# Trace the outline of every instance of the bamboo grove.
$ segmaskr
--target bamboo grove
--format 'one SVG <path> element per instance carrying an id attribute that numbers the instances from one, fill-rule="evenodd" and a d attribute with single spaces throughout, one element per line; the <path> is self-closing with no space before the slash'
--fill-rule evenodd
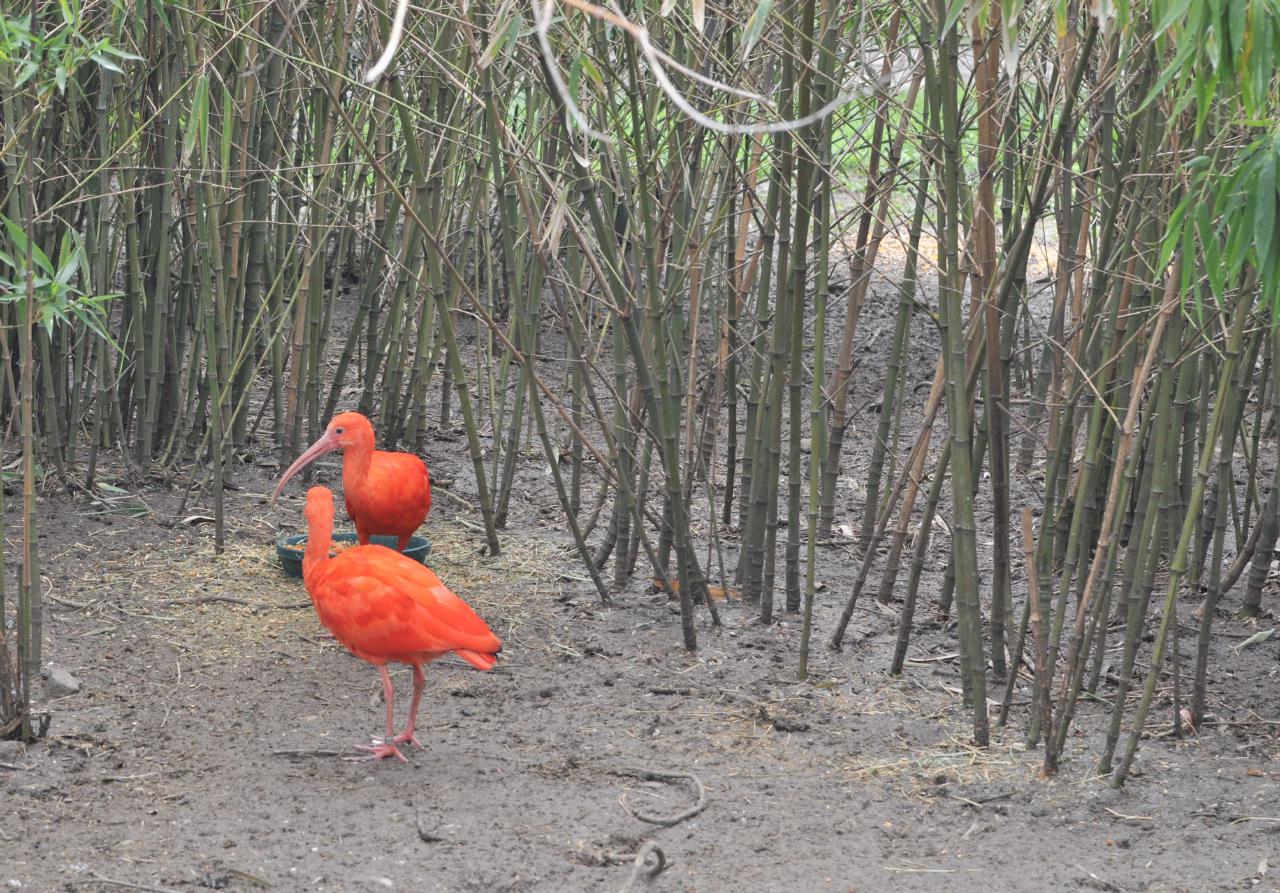
<path id="1" fill-rule="evenodd" d="M 861 597 L 892 605 L 899 619 L 892 673 L 901 673 L 914 626 L 926 613 L 958 622 L 961 677 L 977 745 L 987 744 L 990 723 L 1021 722 L 1053 773 L 1081 698 L 1106 692 L 1112 714 L 1097 766 L 1120 785 L 1157 710 L 1203 719 L 1214 622 L 1227 612 L 1259 613 L 1279 528 L 1274 416 L 1280 389 L 1275 55 L 1280 43 L 1277 0 L 1133 3 L 784 0 L 626 4 L 481 2 L 414 4 L 389 72 L 367 87 L 360 76 L 384 46 L 394 10 L 376 3 L 61 2 L 5 12 L 0 40 L 3 375 L 0 409 L 10 452 L 22 455 L 21 569 L 0 689 L 10 734 L 30 734 L 26 687 L 39 669 L 42 632 L 35 492 L 99 493 L 107 466 L 131 480 L 168 479 L 214 503 L 221 547 L 223 486 L 255 452 L 290 461 L 339 407 L 368 413 L 387 446 L 428 452 L 434 428 L 463 430 L 489 550 L 501 550 L 522 449 L 543 453 L 572 543 L 603 601 L 635 576 L 658 578 L 679 600 L 683 645 L 696 648 L 699 614 L 720 622 L 707 580 L 734 587 L 764 624 L 793 611 L 802 619 L 801 677 L 813 647 L 840 646 Z M 818 593 L 819 568 L 850 561 L 852 585 Z M 879 303 L 889 324 L 869 366 L 865 318 Z M 874 413 L 854 398 L 882 368 Z M 869 456 L 850 485 L 851 443 Z M 1048 259 L 1043 275 L 1028 275 L 1033 249 Z M 852 559 L 831 545 L 852 536 Z M 910 380 L 922 356 L 932 375 Z"/>

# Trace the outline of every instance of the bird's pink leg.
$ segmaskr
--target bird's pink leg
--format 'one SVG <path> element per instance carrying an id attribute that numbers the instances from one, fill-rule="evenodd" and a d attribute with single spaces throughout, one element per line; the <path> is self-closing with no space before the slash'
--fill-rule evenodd
<path id="1" fill-rule="evenodd" d="M 414 665 L 414 687 L 408 721 L 405 731 L 395 737 L 394 741 L 396 744 L 409 743 L 419 747 L 424 747 L 414 733 L 417 715 L 425 683 L 425 675 L 421 665 Z"/>
<path id="2" fill-rule="evenodd" d="M 406 759 L 395 746 L 398 740 L 394 736 L 394 687 L 385 663 L 379 667 L 382 679 L 387 707 L 386 728 L 387 734 L 380 744 L 366 745 L 359 745 L 360 749 L 369 751 L 375 760 L 393 756 L 404 762 Z"/>
<path id="3" fill-rule="evenodd" d="M 412 538 L 412 533 L 399 536 L 398 540 L 397 551 L 403 553 Z"/>

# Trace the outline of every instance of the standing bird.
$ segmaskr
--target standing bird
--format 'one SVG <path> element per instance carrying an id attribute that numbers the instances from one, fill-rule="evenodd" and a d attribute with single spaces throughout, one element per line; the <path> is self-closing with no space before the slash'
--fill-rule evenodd
<path id="1" fill-rule="evenodd" d="M 376 666 L 381 674 L 386 700 L 386 738 L 371 746 L 361 746 L 376 759 L 392 756 L 405 760 L 395 745 L 407 742 L 422 746 L 413 732 L 425 682 L 423 665 L 452 652 L 481 671 L 492 669 L 502 644 L 477 614 L 427 567 L 382 545 L 364 545 L 351 548 L 334 557 L 329 557 L 334 513 L 333 495 L 327 487 L 316 486 L 309 489 L 305 509 L 308 526 L 307 545 L 302 564 L 304 581 L 322 624 L 354 655 Z M 399 735 L 394 734 L 394 689 L 386 664 L 393 661 L 413 666 L 414 687 L 408 723 Z"/>
<path id="2" fill-rule="evenodd" d="M 281 478 L 272 495 L 272 504 L 287 482 L 305 466 L 320 456 L 335 450 L 343 450 L 343 489 L 346 508 L 355 525 L 359 543 L 368 546 L 372 535 L 390 535 L 398 538 L 398 550 L 403 551 L 414 533 L 424 522 L 431 505 L 430 479 L 425 463 L 415 454 L 374 450 L 374 432 L 368 419 L 360 413 L 348 412 L 335 416 L 328 424 L 325 434 L 295 460 Z"/>

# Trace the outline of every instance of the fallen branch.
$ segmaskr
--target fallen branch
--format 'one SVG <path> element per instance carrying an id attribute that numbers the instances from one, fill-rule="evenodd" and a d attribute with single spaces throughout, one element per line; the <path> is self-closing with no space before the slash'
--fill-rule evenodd
<path id="1" fill-rule="evenodd" d="M 652 770 L 640 768 L 628 768 L 617 770 L 612 770 L 614 774 L 635 777 L 646 780 L 666 782 L 684 780 L 691 782 L 697 793 L 697 800 L 691 807 L 671 816 L 658 816 L 640 812 L 631 808 L 627 802 L 625 792 L 620 798 L 619 802 L 627 813 L 639 821 L 664 827 L 670 827 L 698 815 L 707 805 L 706 791 L 702 781 L 693 773 Z"/>
<path id="2" fill-rule="evenodd" d="M 160 603 L 167 606 L 193 604 L 212 603 L 220 602 L 256 608 L 294 610 L 312 607 L 311 601 L 286 603 L 281 604 L 248 600 L 233 596 L 217 595 L 207 595 L 165 600 Z"/>
<path id="3" fill-rule="evenodd" d="M 45 597 L 58 604 L 73 608 L 83 610 L 91 607 L 97 602 L 80 602 L 60 597 L 50 592 L 45 592 Z"/>

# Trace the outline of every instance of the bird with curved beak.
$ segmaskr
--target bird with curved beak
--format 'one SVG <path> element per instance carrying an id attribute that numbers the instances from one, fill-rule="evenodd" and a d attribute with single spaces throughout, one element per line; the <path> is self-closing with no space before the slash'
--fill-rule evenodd
<path id="1" fill-rule="evenodd" d="M 308 527 L 307 547 L 303 561 L 303 578 L 320 621 L 353 655 L 378 667 L 386 701 L 386 737 L 364 748 L 377 760 L 389 756 L 405 760 L 396 745 L 407 743 L 421 746 L 414 732 L 425 681 L 423 665 L 453 652 L 478 670 L 492 670 L 503 643 L 465 601 L 445 586 L 432 570 L 382 545 L 358 545 L 333 558 L 329 556 L 334 509 L 332 492 L 324 486 L 314 486 L 308 491 L 305 510 Z M 392 661 L 413 667 L 413 693 L 407 725 L 398 736 L 394 730 L 394 687 L 386 667 Z"/>
<path id="2" fill-rule="evenodd" d="M 282 476 L 271 497 L 272 505 L 287 482 L 303 468 L 324 454 L 334 451 L 343 452 L 343 495 L 348 514 L 352 518 L 360 544 L 369 545 L 371 536 L 396 536 L 400 552 L 404 550 L 414 533 L 425 521 L 431 506 L 430 478 L 425 464 L 418 456 L 407 453 L 376 450 L 373 428 L 366 417 L 357 412 L 346 412 L 335 416 L 329 423 L 323 436 L 298 457 Z"/>

